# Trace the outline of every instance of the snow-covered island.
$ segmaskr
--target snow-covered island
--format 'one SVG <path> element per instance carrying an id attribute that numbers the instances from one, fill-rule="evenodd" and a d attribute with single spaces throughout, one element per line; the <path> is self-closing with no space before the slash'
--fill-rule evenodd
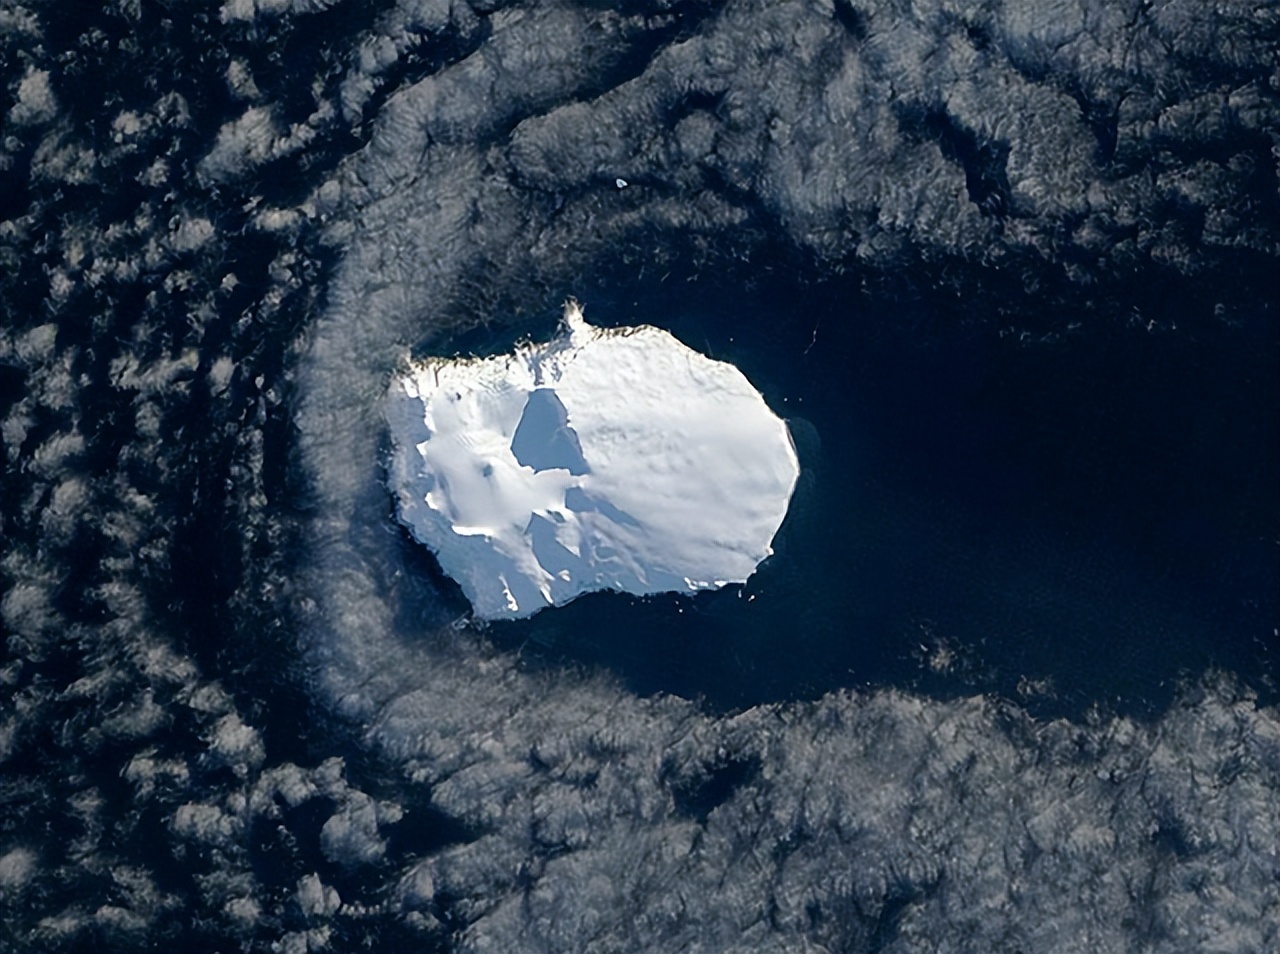
<path id="1" fill-rule="evenodd" d="M 416 360 L 392 381 L 385 410 L 394 444 L 388 477 L 400 518 L 416 539 L 434 550 L 444 571 L 460 583 L 478 618 L 522 618 L 595 589 L 614 589 L 639 595 L 670 591 L 690 592 L 745 581 L 770 553 L 800 471 L 789 430 L 737 368 L 691 350 L 665 331 L 650 326 L 604 329 L 587 324 L 577 301 L 565 305 L 562 332 L 549 343 L 521 345 L 512 356 Z"/>

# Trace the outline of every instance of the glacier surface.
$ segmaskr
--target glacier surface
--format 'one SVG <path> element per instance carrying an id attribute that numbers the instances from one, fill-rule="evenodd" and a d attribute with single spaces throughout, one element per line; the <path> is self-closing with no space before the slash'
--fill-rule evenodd
<path id="1" fill-rule="evenodd" d="M 652 326 L 605 329 L 587 323 L 576 301 L 566 303 L 562 333 L 549 343 L 521 345 L 512 356 L 419 360 L 392 381 L 386 411 L 394 446 L 388 477 L 402 523 L 437 555 L 443 570 L 460 583 L 478 618 L 522 618 L 595 589 L 613 589 L 640 595 L 671 591 L 691 592 L 745 581 L 768 555 L 800 472 L 789 429 L 736 367 L 691 350 L 668 333 Z"/>

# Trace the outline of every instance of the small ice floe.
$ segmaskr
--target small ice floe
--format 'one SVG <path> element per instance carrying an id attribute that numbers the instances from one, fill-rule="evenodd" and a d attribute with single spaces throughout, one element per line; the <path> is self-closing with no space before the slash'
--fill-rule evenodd
<path id="1" fill-rule="evenodd" d="M 629 184 L 625 179 L 619 177 L 615 179 L 615 185 L 619 190 L 627 188 Z"/>

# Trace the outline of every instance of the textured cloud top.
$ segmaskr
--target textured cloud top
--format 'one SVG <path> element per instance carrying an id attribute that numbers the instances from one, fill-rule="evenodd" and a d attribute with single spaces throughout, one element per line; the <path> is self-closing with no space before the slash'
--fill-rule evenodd
<path id="1" fill-rule="evenodd" d="M 91 5 L 0 0 L 0 944 L 0 950 L 494 951 L 1280 951 L 1280 713 L 1276 708 L 1276 506 L 1247 503 L 1275 486 L 1279 103 L 1275 62 L 1280 6 L 1272 0 L 642 0 L 614 5 L 511 0 L 228 0 L 219 7 L 112 0 Z M 903 552 L 932 554 L 911 595 L 968 568 L 976 599 L 1027 606 L 969 641 L 909 601 L 901 629 L 849 607 L 826 631 L 803 604 L 752 645 L 738 623 L 769 600 L 708 593 L 693 602 L 702 664 L 660 654 L 661 631 L 635 626 L 646 660 L 693 674 L 688 691 L 654 690 L 590 641 L 615 649 L 645 603 L 584 634 L 594 600 L 490 630 L 463 624 L 391 514 L 382 460 L 387 383 L 410 343 L 438 344 L 484 320 L 549 313 L 570 289 L 638 315 L 699 288 L 734 324 L 736 363 L 788 403 L 808 482 L 833 479 L 836 447 L 908 496 L 922 467 L 881 468 L 864 449 L 888 402 L 847 400 L 848 428 L 826 427 L 811 470 L 798 397 L 778 368 L 807 373 L 825 352 L 849 380 L 868 381 L 884 353 L 834 349 L 839 329 L 895 330 L 943 358 L 925 366 L 944 375 L 998 340 L 1014 377 L 1007 404 L 1060 388 L 1071 355 L 1090 357 L 1082 425 L 1117 415 L 1172 422 L 1125 451 L 1150 499 L 1135 521 L 1119 498 L 1082 523 L 1049 491 L 1012 473 L 989 486 L 993 512 L 1019 496 L 1060 523 L 1044 540 L 1052 573 L 1023 578 L 1008 568 L 1035 561 L 996 535 L 978 551 L 933 528 L 989 526 L 936 500 L 911 523 L 883 519 L 898 548 L 861 549 L 856 570 L 897 576 Z M 725 710 L 696 698 L 729 665 L 770 669 L 764 642 L 798 658 L 810 632 L 902 653 L 892 679 L 848 670 Z M 1098 619 L 1116 612 L 1155 645 L 1196 644 L 1195 662 L 1140 674 L 1124 641 L 1103 648 Z M 510 433 L 515 458 L 581 471 L 572 441 L 540 443 Z M 1065 472 L 1106 492 L 1119 464 L 1101 446 Z M 897 394 L 921 416 L 941 404 L 934 376 L 903 374 Z M 800 506 L 775 544 L 779 577 L 796 567 L 804 540 Z M 795 307 L 736 308 L 825 285 L 825 320 Z M 533 424 L 559 421 L 560 392 L 534 399 Z M 960 475 L 959 440 L 924 466 Z M 1141 689 L 1153 678 L 1181 683 L 1144 709 Z M 1123 546 L 1151 530 L 1157 567 Z M 1090 680 L 1113 659 L 1120 699 Z M 1078 599 L 1081 577 L 1112 595 L 1096 604 Z M 916 296 L 941 305 L 935 323 L 921 322 Z M 971 456 L 1007 460 L 1009 447 L 983 444 Z M 1052 648 L 1041 667 L 1018 647 Z"/>
<path id="2" fill-rule="evenodd" d="M 459 581 L 481 618 L 523 617 L 595 589 L 616 589 L 640 595 L 668 591 L 695 591 L 745 581 L 766 556 L 786 511 L 800 469 L 787 429 L 738 369 L 690 350 L 667 332 L 648 326 L 604 330 L 587 324 L 578 303 L 566 303 L 563 334 L 549 344 L 523 346 L 515 355 L 466 360 L 428 359 L 392 383 L 387 414 L 396 446 L 389 477 L 403 523 L 437 554 L 444 570 Z"/>

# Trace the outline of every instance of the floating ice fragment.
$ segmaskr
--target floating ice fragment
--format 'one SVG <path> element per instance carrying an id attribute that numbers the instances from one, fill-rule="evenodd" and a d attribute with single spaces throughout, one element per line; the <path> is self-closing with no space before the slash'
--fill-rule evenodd
<path id="1" fill-rule="evenodd" d="M 619 177 L 615 179 L 615 184 L 618 189 L 623 189 L 628 187 L 629 183 L 624 179 Z"/>
<path id="2" fill-rule="evenodd" d="M 414 363 L 391 384 L 386 412 L 394 444 L 389 479 L 401 520 L 417 539 L 435 551 L 445 572 L 458 581 L 480 618 L 519 618 L 596 589 L 615 589 L 637 594 L 708 589 L 746 580 L 769 553 L 798 477 L 798 460 L 787 428 L 737 368 L 692 351 L 668 333 L 650 326 L 606 330 L 587 324 L 576 301 L 566 304 L 563 332 L 549 343 L 522 345 L 515 354 L 477 359 L 432 358 Z"/>

